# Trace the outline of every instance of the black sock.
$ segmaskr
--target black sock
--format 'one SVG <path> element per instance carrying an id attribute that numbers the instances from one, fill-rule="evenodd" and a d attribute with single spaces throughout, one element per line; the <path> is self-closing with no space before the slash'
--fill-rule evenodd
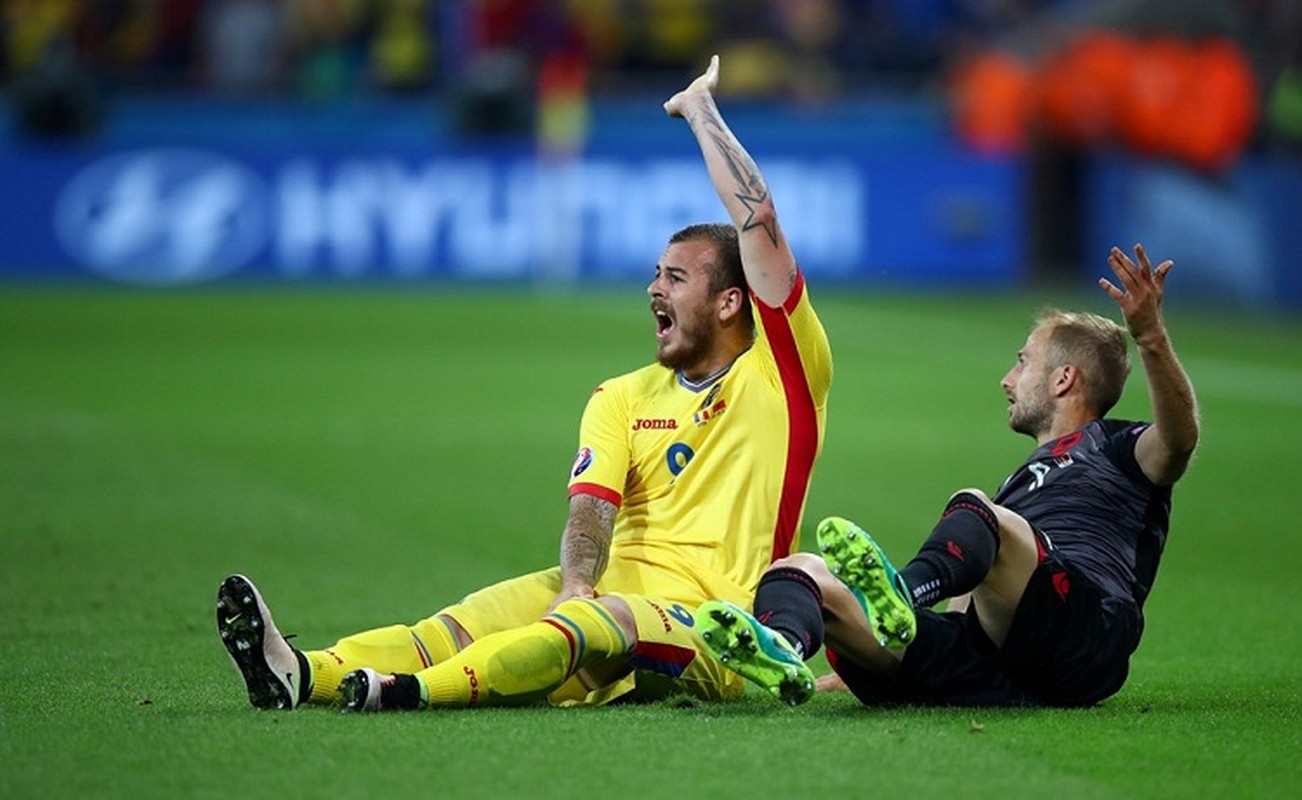
<path id="1" fill-rule="evenodd" d="M 821 646 L 824 635 L 821 592 L 813 578 L 801 570 L 789 567 L 779 567 L 768 570 L 762 577 L 757 588 L 754 604 L 755 617 L 766 626 L 782 635 L 797 651 L 806 660 L 812 657 Z"/>
<path id="2" fill-rule="evenodd" d="M 312 671 L 308 661 L 304 654 L 296 648 L 292 648 L 297 661 L 300 676 L 301 676 L 297 700 L 297 704 L 304 704 L 310 699 L 312 691 Z"/>
<path id="3" fill-rule="evenodd" d="M 920 608 L 928 607 L 943 599 L 965 594 L 978 586 L 992 566 L 999 544 L 997 521 L 988 506 L 976 496 L 965 492 L 953 497 L 921 550 L 899 573 L 910 590 L 914 606 Z"/>
<path id="4" fill-rule="evenodd" d="M 420 708 L 421 701 L 420 682 L 414 675 L 406 674 L 393 674 L 393 683 L 386 683 L 381 686 L 380 706 L 384 709 L 402 709 L 411 710 Z"/>

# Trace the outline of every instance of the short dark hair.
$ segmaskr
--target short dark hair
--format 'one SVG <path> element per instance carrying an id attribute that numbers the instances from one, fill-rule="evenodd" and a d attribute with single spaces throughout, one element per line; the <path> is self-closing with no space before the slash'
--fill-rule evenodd
<path id="1" fill-rule="evenodd" d="M 1126 332 L 1117 323 L 1105 317 L 1086 312 L 1068 312 L 1053 308 L 1042 310 L 1037 320 L 1037 327 L 1048 327 L 1046 361 L 1050 369 L 1072 362 L 1084 376 L 1086 400 L 1100 417 L 1105 416 L 1120 399 L 1130 370 Z"/>
<path id="2" fill-rule="evenodd" d="M 691 241 L 704 241 L 712 243 L 716 256 L 709 275 L 709 290 L 713 295 L 731 288 L 739 288 L 744 296 L 743 317 L 748 325 L 753 327 L 749 296 L 749 288 L 742 263 L 738 234 L 734 225 L 721 223 L 698 223 L 682 228 L 670 237 L 669 244 L 673 244 Z"/>
<path id="3" fill-rule="evenodd" d="M 673 234 L 669 240 L 670 244 L 692 241 L 707 241 L 713 244 L 716 254 L 710 276 L 709 288 L 712 293 L 735 287 L 748 291 L 745 275 L 741 259 L 738 235 L 735 226 L 718 223 L 700 223 L 687 226 Z"/>

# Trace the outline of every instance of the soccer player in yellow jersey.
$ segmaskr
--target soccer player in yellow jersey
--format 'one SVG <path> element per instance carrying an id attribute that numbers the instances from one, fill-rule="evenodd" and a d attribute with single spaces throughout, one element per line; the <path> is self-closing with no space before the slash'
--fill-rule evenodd
<path id="1" fill-rule="evenodd" d="M 703 699 L 736 697 L 744 684 L 703 649 L 695 629 L 695 607 L 713 597 L 747 606 L 767 565 L 795 551 L 811 470 L 820 447 L 831 372 L 830 349 L 760 172 L 718 113 L 713 97 L 719 66 L 715 56 L 706 72 L 664 104 L 668 115 L 685 119 L 700 145 L 708 173 L 733 223 L 693 225 L 673 234 L 647 289 L 656 326 L 657 363 L 606 381 L 591 395 L 580 426 L 579 449 L 569 479 L 569 515 L 561 537 L 560 566 L 491 585 L 413 625 L 395 625 L 346 637 L 325 650 L 299 652 L 284 641 L 257 589 L 245 576 L 230 576 L 218 590 L 218 632 L 244 680 L 253 706 L 290 709 L 302 702 L 342 702 L 348 710 L 462 707 L 527 703 L 545 698 L 555 705 L 606 703 L 617 698 L 649 699 L 679 691 Z"/>

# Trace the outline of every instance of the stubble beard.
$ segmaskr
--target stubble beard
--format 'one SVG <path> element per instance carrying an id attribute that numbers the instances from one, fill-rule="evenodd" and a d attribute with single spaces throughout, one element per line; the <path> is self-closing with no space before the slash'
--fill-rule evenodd
<path id="1" fill-rule="evenodd" d="M 1041 435 L 1047 432 L 1052 421 L 1053 409 L 1047 398 L 1047 387 L 1038 384 L 1032 392 L 1028 392 L 1026 397 L 1018 397 L 1015 409 L 1009 420 L 1010 427 L 1013 431 L 1027 435 L 1038 440 Z"/>
<path id="2" fill-rule="evenodd" d="M 684 326 L 680 317 L 676 332 L 680 341 L 679 346 L 667 351 L 661 346 L 657 351 L 657 360 L 660 365 L 675 371 L 686 370 L 697 364 L 708 354 L 712 344 L 712 337 L 709 332 L 709 312 L 705 311 L 694 315 L 689 326 Z"/>

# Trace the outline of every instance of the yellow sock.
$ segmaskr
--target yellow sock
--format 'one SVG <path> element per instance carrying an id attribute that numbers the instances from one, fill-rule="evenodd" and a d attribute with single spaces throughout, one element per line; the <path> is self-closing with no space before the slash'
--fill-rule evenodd
<path id="1" fill-rule="evenodd" d="M 416 674 L 422 685 L 422 693 L 430 707 L 459 707 L 514 704 L 539 699 L 559 687 L 579 669 L 589 664 L 629 652 L 630 645 L 619 625 L 605 608 L 595 600 L 568 600 L 539 622 L 490 635 L 478 640 L 447 660 Z"/>
<path id="2" fill-rule="evenodd" d="M 411 630 L 418 646 L 422 649 L 427 661 L 422 667 L 428 667 L 442 662 L 459 652 L 461 648 L 452 628 L 452 623 L 443 614 L 437 614 L 413 625 Z"/>
<path id="3" fill-rule="evenodd" d="M 412 628 L 401 624 L 368 631 L 344 638 L 331 647 L 318 651 L 308 651 L 304 653 L 312 668 L 312 690 L 309 703 L 331 703 L 339 699 L 338 687 L 344 675 L 355 669 L 369 667 L 383 673 L 416 673 L 431 664 L 423 643 L 417 638 Z"/>

